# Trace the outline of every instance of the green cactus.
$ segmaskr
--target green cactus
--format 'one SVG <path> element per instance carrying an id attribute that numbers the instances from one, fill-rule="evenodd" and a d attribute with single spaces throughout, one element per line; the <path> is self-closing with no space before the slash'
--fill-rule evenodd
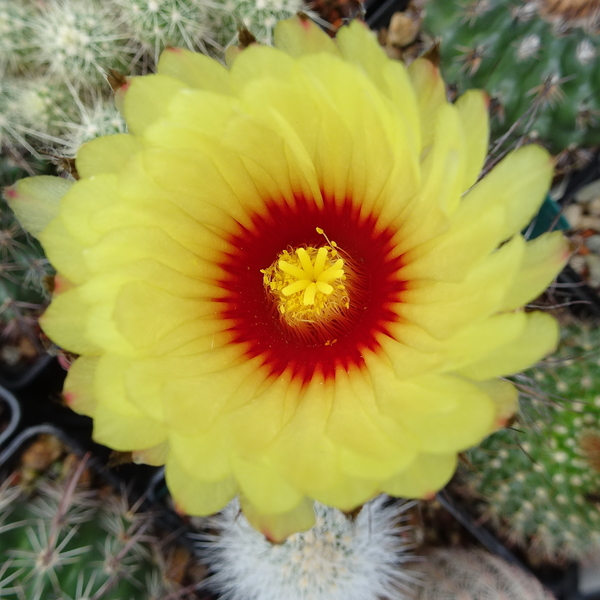
<path id="1" fill-rule="evenodd" d="M 98 136 L 125 130 L 124 122 L 112 105 L 111 90 L 105 80 L 108 70 L 115 69 L 127 75 L 145 74 L 154 70 L 160 53 L 168 46 L 182 47 L 223 57 L 225 45 L 236 43 L 238 28 L 244 24 L 260 43 L 271 43 L 274 26 L 278 20 L 291 16 L 304 7 L 303 0 L 50 0 L 44 2 L 0 0 L 0 146 L 33 153 L 49 148 L 61 156 L 73 157 L 81 143 Z"/>
<path id="2" fill-rule="evenodd" d="M 555 562 L 581 558 L 600 547 L 600 384 L 600 330 L 595 326 L 572 324 L 566 327 L 557 353 L 523 375 L 519 381 L 524 394 L 521 399 L 519 416 L 511 428 L 502 430 L 489 437 L 480 447 L 468 453 L 469 469 L 463 468 L 462 494 L 483 500 L 477 507 L 486 520 L 504 538 L 523 548 L 532 562 L 548 561 Z"/>
<path id="3" fill-rule="evenodd" d="M 425 7 L 424 31 L 441 41 L 441 69 L 446 82 L 455 85 L 459 93 L 470 88 L 483 88 L 490 94 L 492 101 L 492 140 L 510 132 L 516 137 L 524 134 L 540 139 L 555 153 L 569 147 L 585 147 L 600 143 L 600 72 L 597 67 L 597 59 L 600 55 L 600 36 L 597 29 L 597 14 L 590 9 L 589 19 L 569 20 L 571 0 L 554 1 L 546 0 L 429 0 Z"/>
<path id="4" fill-rule="evenodd" d="M 151 517 L 132 508 L 122 498 L 78 487 L 86 462 L 82 461 L 62 483 L 46 478 L 37 483 L 33 492 L 28 493 L 6 481 L 0 488 L 0 565 L 0 597 L 5 598 L 36 600 L 86 600 L 158 600 L 163 598 L 175 589 L 165 576 L 164 562 L 160 557 L 157 540 L 151 533 Z"/>
<path id="5" fill-rule="evenodd" d="M 450 599 L 475 600 L 552 600 L 553 596 L 543 588 L 539 581 L 519 568 L 508 564 L 503 560 L 482 550 L 437 549 L 425 557 L 425 561 L 416 567 L 421 572 L 422 580 L 421 585 L 416 587 L 413 600 L 446 600 Z"/>

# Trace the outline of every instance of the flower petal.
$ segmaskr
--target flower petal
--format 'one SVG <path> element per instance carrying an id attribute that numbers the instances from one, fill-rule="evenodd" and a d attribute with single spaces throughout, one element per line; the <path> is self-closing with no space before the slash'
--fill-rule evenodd
<path id="1" fill-rule="evenodd" d="M 333 40 L 318 26 L 312 21 L 304 16 L 297 16 L 290 19 L 278 22 L 274 30 L 274 40 L 275 46 L 293 57 L 298 57 L 302 55 L 313 53 L 320 53 L 324 52 L 337 55 L 339 52 L 337 47 Z"/>
<path id="2" fill-rule="evenodd" d="M 385 493 L 395 496 L 409 498 L 425 498 L 429 499 L 450 480 L 456 468 L 457 458 L 455 454 L 420 454 L 407 469 L 382 484 L 382 489 Z"/>
<path id="3" fill-rule="evenodd" d="M 81 414 L 92 417 L 97 405 L 97 400 L 94 395 L 93 390 L 93 382 L 99 358 L 98 356 L 87 355 L 78 357 L 71 365 L 68 371 L 64 386 L 63 394 L 69 407 Z"/>
<path id="4" fill-rule="evenodd" d="M 169 103 L 181 90 L 185 89 L 185 83 L 163 75 L 148 75 L 141 77 L 132 77 L 123 98 L 123 115 L 126 121 L 129 132 L 134 135 L 142 135 L 145 129 L 160 118 L 167 115 Z"/>
<path id="5" fill-rule="evenodd" d="M 305 499 L 290 511 L 285 513 L 271 514 L 266 514 L 258 510 L 241 494 L 240 503 L 244 514 L 253 527 L 259 531 L 270 541 L 274 543 L 283 542 L 287 537 L 293 533 L 307 530 L 314 526 L 315 522 L 315 516 L 312 500 Z"/>
<path id="6" fill-rule="evenodd" d="M 45 251 L 47 257 L 56 270 L 61 273 L 68 279 L 77 284 L 83 283 L 88 279 L 90 274 L 83 257 L 84 246 L 69 233 L 60 217 L 52 220 L 39 236 L 39 239 Z"/>
<path id="7" fill-rule="evenodd" d="M 76 164 L 78 174 L 81 179 L 104 173 L 117 173 L 123 169 L 128 161 L 140 147 L 139 140 L 134 136 L 127 134 L 117 134 L 94 139 L 81 146 L 77 153 Z"/>
<path id="8" fill-rule="evenodd" d="M 178 509 L 192 515 L 206 516 L 216 512 L 230 502 L 238 491 L 238 487 L 234 478 L 230 477 L 217 481 L 204 481 L 195 476 L 194 472 L 186 470 L 171 452 L 166 462 L 165 477 L 167 485 L 172 495 L 176 500 L 176 505 Z"/>
<path id="9" fill-rule="evenodd" d="M 455 105 L 458 111 L 465 138 L 465 150 L 466 154 L 465 171 L 462 187 L 462 191 L 469 189 L 476 182 L 485 162 L 489 144 L 489 122 L 488 109 L 489 99 L 486 93 L 480 90 L 468 90 L 457 99 Z"/>
<path id="10" fill-rule="evenodd" d="M 78 354 L 86 354 L 97 355 L 101 353 L 101 349 L 86 333 L 90 310 L 89 305 L 82 300 L 80 288 L 76 287 L 54 295 L 52 302 L 40 319 L 40 325 L 47 336 L 68 351 Z"/>
<path id="11" fill-rule="evenodd" d="M 566 263 L 571 253 L 568 241 L 561 232 L 553 232 L 542 235 L 526 244 L 522 265 L 508 290 L 500 308 L 504 311 L 514 310 L 539 296 L 553 280 L 561 269 Z"/>
<path id="12" fill-rule="evenodd" d="M 463 368 L 459 371 L 465 376 L 478 381 L 495 377 L 507 375 L 520 371 L 533 364 L 554 350 L 558 342 L 559 334 L 559 328 L 556 320 L 549 315 L 539 312 L 527 313 L 527 324 L 522 333 L 514 342 L 491 353 L 481 360 Z"/>
<path id="13" fill-rule="evenodd" d="M 381 411 L 405 427 L 417 439 L 415 444 L 422 452 L 441 453 L 458 452 L 480 442 L 489 431 L 496 413 L 494 404 L 489 397 L 478 388 L 466 380 L 452 375 L 433 375 L 412 381 L 399 381 L 393 382 L 382 378 L 377 381 L 379 402 Z M 385 381 L 385 388 L 381 384 L 381 380 Z"/>
<path id="14" fill-rule="evenodd" d="M 41 233 L 58 214 L 60 202 L 75 182 L 66 179 L 42 175 L 23 179 L 4 190 L 4 196 L 22 226 L 34 237 L 38 237 Z"/>

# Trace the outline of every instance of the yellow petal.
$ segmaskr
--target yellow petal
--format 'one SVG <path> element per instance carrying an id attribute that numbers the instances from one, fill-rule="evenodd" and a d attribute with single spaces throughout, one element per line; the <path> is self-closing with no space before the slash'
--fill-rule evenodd
<path id="1" fill-rule="evenodd" d="M 293 57 L 297 57 L 306 54 L 324 52 L 337 55 L 339 51 L 333 40 L 318 26 L 305 16 L 297 16 L 293 18 L 281 21 L 275 26 L 274 33 L 274 40 L 275 46 Z"/>
<path id="2" fill-rule="evenodd" d="M 378 494 L 380 489 L 380 483 L 372 479 L 363 479 L 349 476 L 339 473 L 336 477 L 329 482 L 329 486 L 324 489 L 315 489 L 310 491 L 310 496 L 316 500 L 329 506 L 333 506 L 345 512 L 350 512 L 367 502 Z"/>
<path id="3" fill-rule="evenodd" d="M 173 78 L 162 75 L 148 75 L 141 77 L 133 77 L 125 92 L 123 103 L 124 116 L 130 133 L 134 135 L 142 135 L 145 129 L 160 118 L 167 116 L 170 100 L 186 87 L 184 83 Z"/>
<path id="4" fill-rule="evenodd" d="M 81 414 L 88 416 L 93 416 L 97 402 L 93 392 L 93 382 L 98 361 L 98 356 L 79 356 L 70 367 L 64 385 L 63 395 L 69 407 Z"/>
<path id="5" fill-rule="evenodd" d="M 477 362 L 483 357 L 499 348 L 515 341 L 522 333 L 527 323 L 527 317 L 522 311 L 515 313 L 507 313 L 494 315 L 481 321 L 477 321 L 460 330 L 457 334 L 443 341 L 443 347 L 439 350 L 445 353 L 447 360 L 444 370 L 451 371 L 459 369 L 473 362 Z"/>
<path id="6" fill-rule="evenodd" d="M 478 443 L 489 431 L 495 416 L 495 407 L 490 398 L 477 387 L 466 380 L 450 375 L 433 375 L 426 378 L 422 377 L 413 381 L 392 381 L 381 378 L 377 381 L 379 402 L 382 412 L 401 423 L 417 440 L 414 446 L 424 452 L 439 453 L 458 452 Z"/>
<path id="7" fill-rule="evenodd" d="M 328 488 L 339 473 L 335 445 L 325 434 L 325 429 L 333 401 L 333 386 L 316 376 L 307 385 L 289 421 L 269 449 L 269 455 L 285 478 L 297 488 L 308 493 L 309 490 Z"/>
<path id="8" fill-rule="evenodd" d="M 65 227 L 63 222 L 59 217 L 52 220 L 39 236 L 39 239 L 50 262 L 58 272 L 76 284 L 84 283 L 89 277 L 89 270 L 85 264 L 83 257 L 84 246 L 70 234 Z"/>
<path id="9" fill-rule="evenodd" d="M 455 216 L 458 226 L 462 220 L 468 222 L 482 218 L 485 213 L 501 205 L 505 216 L 500 220 L 498 231 L 494 237 L 496 243 L 500 243 L 523 229 L 537 212 L 547 193 L 552 178 L 554 166 L 551 158 L 547 151 L 540 146 L 532 144 L 521 148 L 509 154 L 469 191 Z"/>
<path id="10" fill-rule="evenodd" d="M 252 526 L 259 531 L 270 541 L 274 543 L 282 542 L 290 535 L 294 533 L 307 530 L 313 527 L 315 523 L 314 506 L 313 500 L 305 499 L 290 511 L 285 513 L 271 514 L 265 514 L 261 512 L 255 507 L 241 494 L 240 499 L 242 510 Z"/>
<path id="11" fill-rule="evenodd" d="M 4 196 L 23 228 L 37 238 L 41 233 L 58 214 L 61 200 L 75 182 L 63 178 L 48 176 L 38 176 L 23 179 L 4 190 Z"/>
<path id="12" fill-rule="evenodd" d="M 555 349 L 559 339 L 559 328 L 555 319 L 549 315 L 541 312 L 527 313 L 527 324 L 522 333 L 513 343 L 504 346 L 489 354 L 480 361 L 472 364 L 461 369 L 461 373 L 470 378 L 481 381 L 490 378 L 512 374 L 520 371 L 532 365 Z"/>
<path id="13" fill-rule="evenodd" d="M 179 48 L 166 48 L 159 60 L 157 67 L 157 73 L 182 82 L 192 88 L 209 90 L 222 94 L 230 94 L 229 74 L 226 68 L 218 62 L 202 54 Z"/>
<path id="14" fill-rule="evenodd" d="M 263 457 L 255 461 L 244 460 L 244 458 L 234 455 L 232 459 L 232 466 L 242 495 L 256 510 L 263 514 L 276 515 L 288 513 L 297 507 L 303 501 L 303 495 L 281 477 L 267 457 Z"/>
<path id="15" fill-rule="evenodd" d="M 82 179 L 72 186 L 61 202 L 60 215 L 62 221 L 69 234 L 85 247 L 90 247 L 100 239 L 101 235 L 99 231 L 94 228 L 91 217 L 94 212 L 108 205 L 119 202 L 120 196 L 117 175 L 105 173 L 96 176 L 92 179 Z"/>
<path id="16" fill-rule="evenodd" d="M 392 422 L 386 423 L 377 406 L 381 400 L 369 382 L 365 382 L 361 373 L 355 372 L 348 376 L 341 368 L 336 374 L 334 401 L 326 429 L 326 434 L 338 448 L 340 466 L 347 475 L 360 478 L 386 478 L 403 468 L 412 461 L 415 455 L 415 439 L 409 431 L 398 426 L 394 428 Z"/>
<path id="17" fill-rule="evenodd" d="M 275 48 L 255 44 L 245 49 L 236 60 L 232 67 L 230 76 L 232 89 L 239 93 L 249 84 L 257 79 L 259 81 L 265 78 L 269 78 L 286 79 L 294 65 L 294 62 L 290 56 L 284 52 Z"/>
<path id="18" fill-rule="evenodd" d="M 156 446 L 146 449 L 139 450 L 132 452 L 132 461 L 136 464 L 145 464 L 153 466 L 163 466 L 167 459 L 169 451 L 169 444 L 165 442 Z"/>
<path id="19" fill-rule="evenodd" d="M 561 232 L 553 232 L 542 235 L 526 244 L 522 265 L 509 288 L 499 310 L 513 310 L 524 305 L 539 296 L 554 279 L 568 260 L 571 252 L 568 241 Z"/>
<path id="20" fill-rule="evenodd" d="M 78 175 L 82 178 L 86 178 L 103 173 L 117 173 L 124 168 L 129 159 L 140 147 L 139 141 L 136 137 L 126 134 L 116 134 L 94 139 L 82 145 L 77 152 L 76 164 Z"/>
<path id="21" fill-rule="evenodd" d="M 132 281 L 122 287 L 116 299 L 114 311 L 114 317 L 119 331 L 137 348 L 147 348 L 155 344 L 166 335 L 181 325 L 198 318 L 200 310 L 199 304 L 197 300 L 183 298 L 169 293 L 147 283 L 139 281 Z"/>
<path id="22" fill-rule="evenodd" d="M 482 169 L 487 155 L 489 142 L 489 124 L 488 107 L 489 99 L 486 93 L 480 90 L 468 90 L 459 97 L 455 104 L 458 112 L 465 138 L 465 150 L 466 154 L 465 171 L 462 187 L 462 191 L 469 189 L 476 181 Z"/>
<path id="23" fill-rule="evenodd" d="M 241 404 L 251 401 L 259 385 L 264 381 L 265 375 L 259 367 L 259 361 L 255 360 L 248 361 L 223 367 L 215 372 L 208 372 L 202 376 L 194 377 L 193 373 L 189 373 L 189 378 L 174 380 L 165 384 L 165 422 L 174 430 L 184 435 L 192 436 L 212 426 L 222 410 L 229 404 Z M 252 433 L 256 435 L 260 434 L 260 429 Z M 231 355 L 223 353 L 224 359 Z M 245 423 L 240 423 L 238 427 L 243 427 Z"/>
<path id="24" fill-rule="evenodd" d="M 498 246 L 498 235 L 504 216 L 504 212 L 502 206 L 495 206 L 471 221 L 464 221 L 450 227 L 447 232 L 421 244 L 406 252 L 404 258 L 406 266 L 402 267 L 399 272 L 399 276 L 406 280 L 430 279 L 434 280 L 459 282 L 463 280 L 469 272 Z M 453 216 L 453 221 L 460 211 L 460 207 Z M 402 245 L 398 244 L 398 252 L 402 252 Z"/>
<path id="25" fill-rule="evenodd" d="M 443 339 L 455 334 L 463 327 L 497 312 L 506 293 L 506 289 L 511 283 L 519 267 L 526 244 L 521 236 L 516 236 L 511 241 L 505 244 L 477 267 L 472 269 L 463 283 L 459 284 L 440 282 L 431 283 L 425 282 L 416 288 L 402 293 L 399 314 L 421 327 L 434 338 Z"/>
<path id="26" fill-rule="evenodd" d="M 384 78 L 384 72 L 389 60 L 376 38 L 375 33 L 361 20 L 355 19 L 347 26 L 340 28 L 336 35 L 336 42 L 342 56 L 348 62 L 358 65 L 383 92 L 387 92 L 387 84 Z"/>
<path id="27" fill-rule="evenodd" d="M 178 432 L 170 431 L 169 442 L 173 459 L 176 459 L 183 469 L 194 474 L 195 478 L 199 479 L 206 483 L 223 481 L 232 476 L 230 437 L 221 425 L 217 425 L 209 429 L 197 432 L 193 435 L 183 435 Z"/>
<path id="28" fill-rule="evenodd" d="M 100 354 L 100 347 L 86 334 L 90 311 L 89 307 L 82 299 L 79 287 L 75 287 L 53 296 L 52 302 L 40 319 L 40 325 L 46 335 L 64 349 L 77 354 Z"/>
<path id="29" fill-rule="evenodd" d="M 422 136 L 422 141 L 421 150 L 430 146 L 434 137 L 434 129 L 436 121 L 436 114 L 439 108 L 446 104 L 446 97 L 445 86 L 438 69 L 433 63 L 426 59 L 417 59 L 408 67 L 408 72 L 416 93 L 419 112 Z"/>
<path id="30" fill-rule="evenodd" d="M 176 503 L 177 508 L 189 515 L 208 516 L 218 511 L 228 504 L 237 493 L 237 484 L 232 476 L 216 482 L 203 481 L 194 476 L 193 472 L 187 471 L 171 453 L 167 460 L 165 474 L 167 485 Z"/>
<path id="31" fill-rule="evenodd" d="M 382 484 L 382 490 L 389 495 L 408 498 L 424 498 L 431 499 L 435 493 L 444 487 L 451 478 L 456 468 L 457 458 L 455 454 L 420 454 L 409 467 Z"/>
<path id="32" fill-rule="evenodd" d="M 518 391 L 512 383 L 506 380 L 498 379 L 491 379 L 491 380 L 475 382 L 475 385 L 484 391 L 492 400 L 496 407 L 496 416 L 493 425 L 489 432 L 490 433 L 501 427 L 504 427 L 517 410 L 518 406 Z"/>
<path id="33" fill-rule="evenodd" d="M 422 176 L 422 187 L 419 193 L 419 202 L 413 202 L 402 216 L 403 222 L 396 236 L 397 244 L 395 252 L 401 253 L 432 238 L 447 228 L 447 216 L 455 212 L 461 197 L 465 166 L 462 135 L 457 110 L 452 106 L 443 104 L 434 115 L 435 123 L 433 143 L 421 164 Z"/>

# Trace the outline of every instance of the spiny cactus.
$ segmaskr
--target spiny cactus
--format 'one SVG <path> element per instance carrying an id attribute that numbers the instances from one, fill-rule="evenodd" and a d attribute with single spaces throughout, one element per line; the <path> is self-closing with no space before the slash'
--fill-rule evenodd
<path id="1" fill-rule="evenodd" d="M 417 566 L 422 575 L 421 585 L 415 587 L 414 600 L 552 600 L 553 596 L 545 590 L 537 579 L 517 567 L 510 565 L 501 559 L 481 550 L 438 549 L 425 557 L 425 561 Z"/>
<path id="2" fill-rule="evenodd" d="M 272 44 L 274 26 L 280 20 L 288 18 L 300 11 L 308 12 L 306 4 L 303 0 L 220 0 L 217 4 L 215 28 L 217 39 L 223 46 L 227 46 L 235 42 L 239 27 L 243 26 L 249 30 L 260 43 Z"/>
<path id="3" fill-rule="evenodd" d="M 597 61 L 600 54 L 600 37 L 598 33 L 598 1 L 555 0 L 429 0 L 425 7 L 424 31 L 441 40 L 441 68 L 445 81 L 455 85 L 459 93 L 470 88 L 484 88 L 491 96 L 493 139 L 511 131 L 515 137 L 524 134 L 539 138 L 556 153 L 570 146 L 590 146 L 600 143 L 600 80 L 598 76 Z M 581 10 L 582 3 L 590 10 Z"/>
<path id="4" fill-rule="evenodd" d="M 121 15 L 134 40 L 156 60 L 166 46 L 187 48 L 191 50 L 214 51 L 220 49 L 215 40 L 215 16 L 218 3 L 214 4 L 205 0 L 112 0 L 105 4 L 111 4 Z"/>
<path id="5" fill-rule="evenodd" d="M 222 512 L 206 520 L 206 533 L 199 537 L 198 551 L 213 571 L 206 584 L 230 600 L 401 600 L 407 597 L 408 584 L 415 579 L 404 567 L 405 562 L 412 560 L 403 513 L 412 503 L 401 504 L 381 495 L 365 505 L 355 519 L 345 515 L 339 510 L 316 504 L 316 526 L 307 532 L 294 534 L 281 544 L 273 544 L 251 526 L 241 512 L 237 500 L 230 503 Z"/>
<path id="6" fill-rule="evenodd" d="M 524 393 L 520 405 L 520 415 L 512 427 L 495 433 L 478 448 L 469 452 L 470 469 L 463 469 L 464 484 L 463 493 L 483 500 L 478 510 L 503 537 L 523 548 L 532 562 L 578 559 L 593 551 L 600 550 L 600 357 L 600 330 L 594 325 L 572 324 L 564 328 L 562 340 L 557 353 L 519 378 Z"/>
<path id="7" fill-rule="evenodd" d="M 32 493 L 27 494 L 8 480 L 0 487 L 0 558 L 0 595 L 4 598 L 35 600 L 58 598 L 66 600 L 161 600 L 173 589 L 164 577 L 164 565 L 158 557 L 156 540 L 150 533 L 151 519 L 148 515 L 136 512 L 121 498 L 79 488 L 78 483 L 86 464 L 83 460 L 63 483 L 46 479 L 39 482 Z"/>

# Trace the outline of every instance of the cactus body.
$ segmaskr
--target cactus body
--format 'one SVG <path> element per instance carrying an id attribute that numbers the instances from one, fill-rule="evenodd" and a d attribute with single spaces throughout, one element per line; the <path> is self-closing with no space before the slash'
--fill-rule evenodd
<path id="1" fill-rule="evenodd" d="M 561 13 L 550 11 L 552 3 L 515 0 L 430 0 L 427 4 L 423 27 L 426 32 L 441 40 L 441 66 L 444 78 L 448 83 L 455 84 L 459 93 L 471 88 L 484 88 L 492 98 L 492 133 L 497 139 L 519 121 L 514 133 L 537 137 L 557 153 L 570 146 L 590 146 L 600 143 L 600 72 L 597 67 L 600 50 L 600 36 L 594 30 L 595 17 L 590 16 L 591 27 L 581 27 L 587 22 L 582 19 L 568 19 Z"/>
<path id="2" fill-rule="evenodd" d="M 425 558 L 425 562 L 419 566 L 423 573 L 422 585 L 416 588 L 414 600 L 549 600 L 553 598 L 542 586 L 537 579 L 518 568 L 510 565 L 501 559 L 481 550 L 450 550 L 438 549 Z"/>
<path id="3" fill-rule="evenodd" d="M 533 562 L 581 558 L 600 547 L 600 422 L 600 331 L 596 328 L 572 325 L 564 329 L 562 342 L 557 353 L 543 364 L 529 371 L 528 396 L 521 399 L 521 413 L 512 428 L 499 431 L 469 453 L 471 467 L 465 475 L 468 494 L 484 500 L 480 509 L 501 535 L 523 548 Z"/>
<path id="4" fill-rule="evenodd" d="M 38 600 L 55 598 L 81 600 L 92 597 L 98 600 L 157 600 L 165 597 L 168 592 L 161 569 L 155 561 L 152 549 L 153 538 L 149 535 L 150 517 L 131 510 L 123 500 L 111 495 L 102 498 L 94 491 L 83 491 L 75 486 L 82 471 L 80 467 L 62 484 L 47 479 L 37 484 L 35 491 L 29 495 L 6 482 L 0 489 L 0 506 L 3 510 L 0 526 L 0 593 L 3 598 Z"/>

